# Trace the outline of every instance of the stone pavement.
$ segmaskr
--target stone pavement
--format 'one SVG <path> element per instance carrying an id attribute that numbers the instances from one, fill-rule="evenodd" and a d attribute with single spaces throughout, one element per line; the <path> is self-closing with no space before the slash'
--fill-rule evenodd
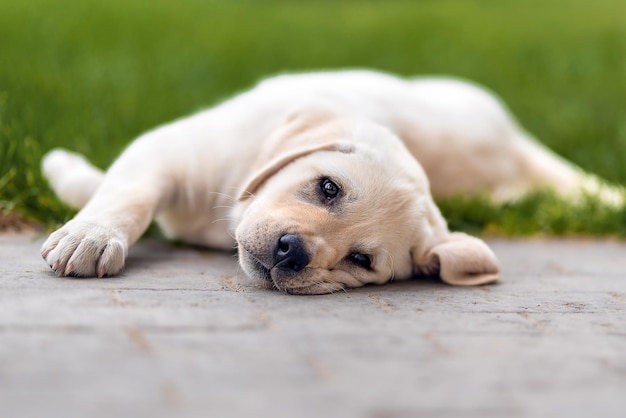
<path id="1" fill-rule="evenodd" d="M 273 417 L 364 417 L 368 418 L 449 417 L 626 417 L 626 242 L 541 240 L 494 240 L 490 242 L 504 266 L 501 284 L 474 288 L 456 288 L 428 280 L 367 287 L 325 296 L 289 296 L 263 287 L 242 275 L 232 255 L 171 246 L 157 241 L 143 241 L 132 250 L 125 273 L 120 278 L 94 279 L 56 278 L 37 254 L 41 241 L 25 235 L 0 235 L 0 417 Z"/>

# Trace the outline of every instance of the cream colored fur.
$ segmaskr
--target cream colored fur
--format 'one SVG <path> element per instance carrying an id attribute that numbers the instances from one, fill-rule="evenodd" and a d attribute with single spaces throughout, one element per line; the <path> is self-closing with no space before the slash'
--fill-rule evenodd
<path id="1" fill-rule="evenodd" d="M 494 97 L 472 84 L 448 79 L 406 80 L 370 71 L 346 71 L 279 76 L 265 81 L 253 89 L 211 109 L 156 129 L 135 140 L 104 175 L 79 155 L 55 149 L 43 160 L 43 170 L 58 197 L 80 210 L 76 217 L 50 236 L 42 247 L 42 256 L 58 275 L 93 276 L 116 275 L 123 267 L 128 251 L 154 218 L 168 237 L 214 248 L 238 248 L 241 265 L 250 276 L 269 281 L 278 289 L 291 293 L 316 294 L 423 274 L 436 275 L 452 285 L 476 285 L 498 280 L 498 260 L 482 240 L 450 231 L 432 199 L 459 193 L 485 193 L 497 200 L 512 199 L 539 188 L 551 188 L 574 199 L 589 190 L 612 202 L 623 202 L 623 191 L 602 184 L 526 136 Z M 285 233 L 300 236 L 309 258 L 303 270 L 286 272 L 276 268 L 276 245 Z M 320 182 L 329 178 L 342 189 L 339 197 L 331 202 L 320 200 Z M 354 263 L 354 253 L 369 257 L 369 269 Z"/>

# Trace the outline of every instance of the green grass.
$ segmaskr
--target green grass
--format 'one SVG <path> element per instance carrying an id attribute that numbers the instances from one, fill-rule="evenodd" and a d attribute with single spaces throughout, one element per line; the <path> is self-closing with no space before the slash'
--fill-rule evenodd
<path id="1" fill-rule="evenodd" d="M 477 234 L 485 233 L 493 235 L 528 235 L 537 234 L 561 236 L 568 235 L 586 236 L 591 235 L 626 237 L 626 208 L 602 205 L 595 199 L 588 197 L 575 205 L 563 201 L 553 194 L 539 192 L 530 195 L 519 201 L 502 205 L 496 205 L 478 197 L 465 198 L 459 197 L 439 202 L 439 206 L 445 215 L 451 229 L 464 231 Z"/>
<path id="2" fill-rule="evenodd" d="M 446 0 L 430 1 L 303 1 L 109 0 L 95 1 L 63 0 L 11 0 L 0 2 L 0 207 L 5 211 L 16 211 L 49 227 L 65 221 L 73 213 L 55 199 L 39 173 L 39 161 L 44 151 L 60 145 L 83 153 L 98 165 L 106 167 L 131 139 L 146 130 L 209 105 L 246 88 L 264 76 L 286 71 L 350 67 L 370 67 L 402 74 L 448 74 L 478 81 L 501 95 L 526 128 L 561 155 L 613 182 L 626 184 L 626 8 L 624 0 L 611 0 L 497 1 Z M 538 195 L 500 209 L 479 199 L 453 199 L 441 204 L 452 225 L 469 231 L 484 230 L 515 234 L 560 233 L 625 235 L 625 210 L 604 208 L 591 201 L 575 208 L 550 196 Z"/>

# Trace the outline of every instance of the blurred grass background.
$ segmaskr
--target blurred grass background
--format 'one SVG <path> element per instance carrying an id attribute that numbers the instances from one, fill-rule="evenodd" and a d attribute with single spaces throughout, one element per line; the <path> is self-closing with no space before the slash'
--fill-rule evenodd
<path id="1" fill-rule="evenodd" d="M 527 129 L 566 158 L 613 182 L 626 184 L 626 3 L 622 0 L 560 0 L 546 1 L 442 0 L 433 1 L 277 0 L 251 1 L 167 0 L 7 0 L 0 2 L 0 207 L 4 213 L 18 213 L 51 228 L 68 219 L 73 213 L 57 201 L 40 175 L 39 162 L 43 152 L 58 145 L 83 153 L 97 165 L 106 168 L 130 140 L 146 130 L 209 105 L 249 87 L 259 79 L 280 72 L 351 67 L 368 67 L 405 75 L 447 74 L 474 80 L 499 93 Z M 591 200 L 575 208 L 551 196 L 537 195 L 500 208 L 479 199 L 453 199 L 440 203 L 452 226 L 474 232 L 482 230 L 515 234 L 535 232 L 626 235 L 626 209 L 604 207 Z"/>

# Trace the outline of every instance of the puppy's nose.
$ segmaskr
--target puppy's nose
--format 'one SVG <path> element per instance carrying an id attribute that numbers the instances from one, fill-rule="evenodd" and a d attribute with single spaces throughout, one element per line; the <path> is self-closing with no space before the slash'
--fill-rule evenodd
<path id="1" fill-rule="evenodd" d="M 276 267 L 285 272 L 298 272 L 308 265 L 310 259 L 303 242 L 300 237 L 294 234 L 285 234 L 279 238 L 277 245 L 274 251 L 274 262 Z"/>

